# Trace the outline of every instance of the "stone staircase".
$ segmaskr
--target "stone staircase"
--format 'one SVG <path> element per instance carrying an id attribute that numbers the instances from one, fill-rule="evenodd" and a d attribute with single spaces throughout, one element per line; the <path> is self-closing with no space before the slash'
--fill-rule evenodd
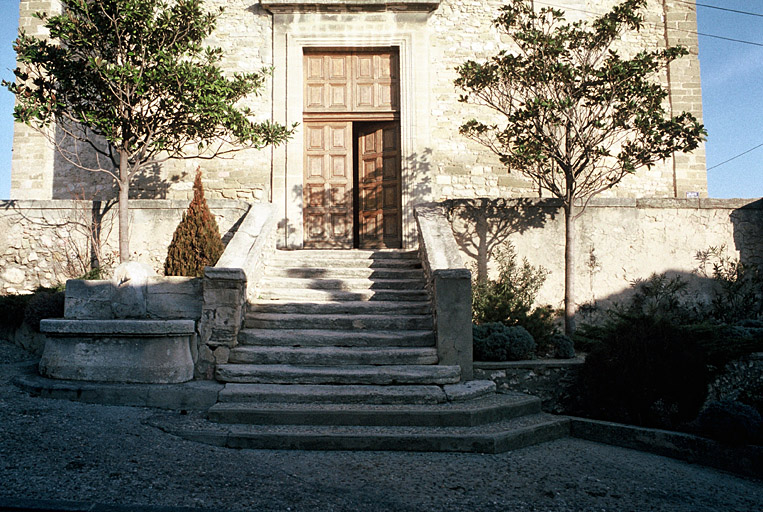
<path id="1" fill-rule="evenodd" d="M 216 379 L 226 384 L 206 416 L 213 422 L 203 434 L 190 435 L 194 439 L 237 448 L 391 449 L 496 452 L 565 435 L 569 428 L 566 421 L 541 413 L 539 399 L 521 394 L 497 394 L 491 381 L 460 382 L 460 367 L 438 364 L 431 305 L 417 252 L 388 250 L 374 251 L 305 250 L 301 251 L 277 251 L 267 266 L 259 297 L 251 307 L 239 337 L 239 345 L 231 351 L 228 363 L 217 366 Z"/>

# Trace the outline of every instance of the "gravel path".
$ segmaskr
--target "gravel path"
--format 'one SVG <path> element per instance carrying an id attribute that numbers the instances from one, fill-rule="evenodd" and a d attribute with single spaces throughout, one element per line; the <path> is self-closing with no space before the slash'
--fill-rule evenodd
<path id="1" fill-rule="evenodd" d="M 0 341 L 0 511 L 4 499 L 59 500 L 113 504 L 201 507 L 219 510 L 364 511 L 690 511 L 763 511 L 763 483 L 654 455 L 573 439 L 564 439 L 499 455 L 372 452 L 328 452 L 229 450 L 178 439 L 148 425 L 148 419 L 157 412 L 146 408 L 104 406 L 30 397 L 8 382 L 30 355 L 15 347 Z"/>

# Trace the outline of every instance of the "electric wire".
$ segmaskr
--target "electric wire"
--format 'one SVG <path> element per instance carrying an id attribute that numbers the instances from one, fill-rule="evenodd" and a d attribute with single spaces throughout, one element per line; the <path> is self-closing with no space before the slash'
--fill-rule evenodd
<path id="1" fill-rule="evenodd" d="M 756 42 L 711 34 L 703 33 L 696 31 L 672 27 L 668 27 L 668 30 L 673 30 L 705 37 L 729 41 L 738 43 L 751 45 L 761 47 L 763 47 L 763 43 Z M 565 10 L 575 11 L 593 15 L 600 15 L 604 13 L 598 12 L 577 8 L 560 5 L 556 3 L 540 1 L 541 0 L 534 0 L 534 3 Z M 649 23 L 650 25 L 657 26 L 657 24 Z M 754 13 L 744 13 L 747 14 L 756 14 Z"/>
<path id="2" fill-rule="evenodd" d="M 760 144 L 730 158 L 724 161 L 707 168 L 707 171 L 714 169 L 734 160 L 751 152 L 761 147 L 763 147 L 763 143 Z"/>

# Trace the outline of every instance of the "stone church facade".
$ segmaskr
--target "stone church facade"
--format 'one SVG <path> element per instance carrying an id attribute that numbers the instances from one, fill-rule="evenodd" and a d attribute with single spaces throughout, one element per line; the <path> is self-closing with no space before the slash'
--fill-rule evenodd
<path id="1" fill-rule="evenodd" d="M 470 117 L 484 118 L 489 114 L 481 108 L 460 103 L 453 83 L 456 67 L 468 59 L 480 60 L 495 54 L 505 42 L 491 24 L 503 2 L 492 0 L 311 0 L 206 0 L 208 7 L 225 6 L 209 44 L 224 48 L 223 69 L 232 72 L 274 68 L 263 94 L 246 100 L 260 117 L 284 124 L 300 123 L 292 140 L 283 146 L 258 151 L 243 151 L 230 158 L 201 161 L 171 162 L 138 177 L 133 186 L 134 197 L 146 199 L 184 199 L 190 196 L 194 168 L 201 164 L 207 195 L 211 198 L 274 202 L 281 218 L 279 245 L 291 247 L 406 247 L 416 244 L 412 207 L 421 202 L 480 197 L 538 197 L 540 192 L 516 174 L 510 174 L 489 151 L 458 134 L 458 126 Z M 701 119 L 701 94 L 694 4 L 681 0 L 650 0 L 643 29 L 625 39 L 626 48 L 656 48 L 680 44 L 690 49 L 690 55 L 671 64 L 659 77 L 670 88 L 669 111 L 689 111 Z M 67 165 L 30 127 L 15 125 L 11 194 L 12 199 L 99 199 L 113 194 L 113 183 Z M 625 180 L 609 196 L 676 198 L 707 194 L 704 146 L 689 155 L 681 154 Z M 605 12 L 616 0 L 548 0 L 535 6 L 552 5 L 566 11 L 568 19 L 581 19 Z M 55 11 L 57 0 L 21 0 L 20 26 L 30 33 L 42 33 L 33 11 Z"/>

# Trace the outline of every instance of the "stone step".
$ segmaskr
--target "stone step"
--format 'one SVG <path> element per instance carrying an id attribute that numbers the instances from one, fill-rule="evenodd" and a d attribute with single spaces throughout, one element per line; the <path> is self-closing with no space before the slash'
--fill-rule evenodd
<path id="1" fill-rule="evenodd" d="M 249 311 L 256 313 L 285 313 L 308 314 L 366 314 L 370 313 L 377 314 L 402 312 L 411 315 L 422 315 L 431 314 L 431 305 L 429 301 L 340 301 L 322 302 L 287 300 L 267 300 L 263 299 L 255 301 Z"/>
<path id="2" fill-rule="evenodd" d="M 383 366 L 361 365 L 350 365 L 338 367 L 304 366 L 282 364 L 274 365 L 232 364 L 220 364 L 216 370 L 216 379 L 221 382 L 291 384 L 369 384 L 376 385 L 399 384 L 454 384 L 460 381 L 460 367 L 441 365 L 395 365 Z"/>
<path id="3" fill-rule="evenodd" d="M 308 267 L 288 266 L 269 266 L 265 273 L 270 278 L 280 277 L 285 278 L 314 279 L 366 279 L 374 281 L 378 279 L 403 279 L 424 280 L 423 270 L 412 268 L 380 268 L 312 266 Z"/>
<path id="4" fill-rule="evenodd" d="M 435 404 L 379 404 L 357 403 L 312 403 L 218 402 L 207 411 L 208 419 L 219 423 L 263 425 L 325 425 L 348 426 L 413 426 L 444 427 L 484 425 L 541 412 L 541 402 L 537 397 L 516 393 L 508 395 L 495 394 L 462 402 L 446 402 Z"/>
<path id="5" fill-rule="evenodd" d="M 367 330 L 359 331 L 341 331 L 312 329 L 282 329 L 278 330 L 262 329 L 243 329 L 239 334 L 238 340 L 241 345 L 313 346 L 378 347 L 392 346 L 403 347 L 434 347 L 434 333 L 430 330 L 396 331 L 397 332 Z"/>
<path id="6" fill-rule="evenodd" d="M 346 291 L 348 290 L 324 290 L 287 288 L 279 286 L 270 286 L 261 290 L 258 295 L 258 300 L 293 300 L 318 301 L 391 301 L 420 302 L 429 300 L 428 294 L 425 289 L 409 290 L 399 290 L 365 289 Z"/>
<path id="7" fill-rule="evenodd" d="M 284 364 L 318 366 L 355 365 L 402 365 L 406 364 L 421 365 L 436 364 L 438 360 L 436 348 L 364 347 L 301 347 L 279 346 L 241 346 L 233 349 L 229 357 L 229 363 L 260 364 Z"/>
<path id="8" fill-rule="evenodd" d="M 331 425 L 321 426 L 305 425 L 227 425 L 201 420 L 192 415 L 165 414 L 153 416 L 148 420 L 149 424 L 163 431 L 185 439 L 221 447 L 240 449 L 350 450 L 488 453 L 492 455 L 570 436 L 570 419 L 542 413 L 528 415 L 479 426 L 432 427 L 424 426 L 342 426 Z"/>
<path id="9" fill-rule="evenodd" d="M 361 314 L 336 314 L 332 315 L 314 314 L 304 314 L 250 313 L 246 315 L 245 324 L 246 328 L 269 329 L 320 329 L 359 330 L 365 329 L 376 330 L 419 330 L 432 329 L 433 325 L 432 315 L 401 315 L 389 314 L 383 315 Z"/>
<path id="10" fill-rule="evenodd" d="M 312 268 L 316 267 L 325 268 L 350 268 L 373 269 L 423 269 L 420 260 L 416 259 L 334 259 L 324 258 L 319 256 L 315 257 L 287 257 L 276 256 L 267 261 L 268 266 L 283 268 Z"/>
<path id="11" fill-rule="evenodd" d="M 276 277 L 269 276 L 262 279 L 261 289 L 300 289 L 353 291 L 358 290 L 424 290 L 424 279 L 375 279 L 353 278 L 320 278 L 308 279 Z"/>
<path id="12" fill-rule="evenodd" d="M 401 250 L 397 249 L 385 250 L 363 250 L 357 249 L 347 250 L 325 249 L 302 249 L 298 250 L 277 250 L 271 259 L 278 261 L 282 260 L 293 261 L 307 261 L 320 259 L 324 259 L 333 261 L 340 260 L 349 260 L 356 261 L 367 260 L 378 261 L 401 260 L 412 260 L 419 261 L 419 255 L 417 250 Z"/>
<path id="13" fill-rule="evenodd" d="M 492 381 L 469 381 L 469 382 L 442 386 L 432 385 L 391 385 L 387 386 L 365 385 L 318 385 L 280 384 L 253 384 L 227 383 L 218 396 L 218 402 L 245 403 L 249 402 L 264 403 L 315 404 L 321 403 L 378 405 L 383 404 L 433 404 L 474 399 L 494 393 L 496 388 Z"/>

